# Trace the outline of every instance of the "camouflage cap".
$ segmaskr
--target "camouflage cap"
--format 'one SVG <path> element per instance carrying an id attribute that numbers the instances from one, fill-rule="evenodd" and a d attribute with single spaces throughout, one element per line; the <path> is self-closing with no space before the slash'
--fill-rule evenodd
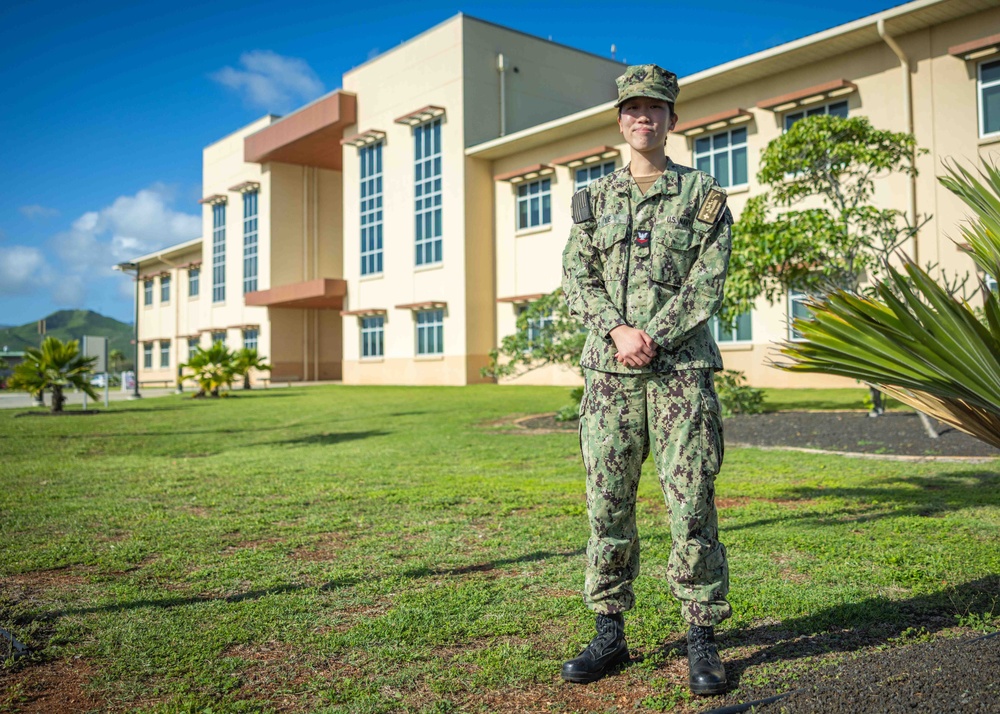
<path id="1" fill-rule="evenodd" d="M 679 86 L 676 75 L 654 64 L 634 65 L 628 67 L 623 75 L 617 78 L 618 98 L 615 107 L 619 106 L 627 100 L 636 97 L 649 97 L 663 100 L 675 104 L 679 91 Z"/>

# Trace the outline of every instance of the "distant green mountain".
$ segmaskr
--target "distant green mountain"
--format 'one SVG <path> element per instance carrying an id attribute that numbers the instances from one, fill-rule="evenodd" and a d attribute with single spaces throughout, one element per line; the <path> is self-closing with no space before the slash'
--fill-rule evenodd
<path id="1" fill-rule="evenodd" d="M 72 339 L 82 341 L 84 335 L 109 337 L 109 351 L 117 349 L 123 352 L 130 361 L 133 349 L 131 345 L 132 326 L 89 310 L 60 310 L 44 318 L 46 325 L 46 335 L 50 335 L 64 341 Z M 43 336 L 38 333 L 38 322 L 34 321 L 20 326 L 0 328 L 0 355 L 5 347 L 9 351 L 23 351 L 29 347 L 39 347 Z"/>

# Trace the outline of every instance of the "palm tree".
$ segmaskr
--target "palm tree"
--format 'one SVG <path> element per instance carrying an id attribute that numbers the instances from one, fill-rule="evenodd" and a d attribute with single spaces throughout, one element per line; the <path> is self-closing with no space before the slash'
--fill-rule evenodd
<path id="1" fill-rule="evenodd" d="M 191 371 L 191 375 L 198 384 L 199 390 L 193 397 L 204 397 L 209 395 L 213 397 L 220 397 L 219 390 L 223 385 L 231 387 L 234 376 L 234 353 L 227 348 L 223 342 L 215 342 L 207 349 L 199 347 L 191 356 L 187 362 L 179 366 Z"/>
<path id="2" fill-rule="evenodd" d="M 271 367 L 265 362 L 265 358 L 258 354 L 257 348 L 246 348 L 244 347 L 235 353 L 233 372 L 235 376 L 239 376 L 243 378 L 243 389 L 248 391 L 251 387 L 250 382 L 250 370 L 266 371 L 270 371 Z"/>
<path id="3" fill-rule="evenodd" d="M 904 259 L 903 269 L 887 268 L 887 279 L 875 284 L 872 297 L 839 290 L 809 304 L 811 319 L 794 321 L 805 340 L 799 343 L 785 342 L 781 351 L 792 360 L 777 366 L 794 371 L 840 374 L 873 383 L 888 394 L 1000 449 L 1000 298 L 981 281 L 983 304 L 981 316 L 965 301 L 960 300 L 909 259 Z M 1000 169 L 985 164 L 978 175 L 956 165 L 949 165 L 940 182 L 965 202 L 975 216 L 960 229 L 976 266 L 995 281 L 1000 277 Z"/>
<path id="4" fill-rule="evenodd" d="M 79 344 L 75 339 L 64 343 L 55 337 L 50 336 L 45 338 L 40 349 L 30 348 L 26 350 L 24 360 L 15 367 L 10 383 L 12 388 L 28 392 L 38 398 L 48 388 L 52 394 L 51 412 L 55 413 L 62 412 L 65 401 L 63 390 L 67 387 L 73 387 L 81 390 L 94 399 L 99 399 L 89 382 L 90 370 L 96 360 L 96 357 L 85 357 L 80 354 Z"/>
<path id="5" fill-rule="evenodd" d="M 120 372 L 123 365 L 124 365 L 126 358 L 123 352 L 117 349 L 111 349 L 108 355 L 109 360 L 111 364 L 112 371 L 116 373 Z"/>

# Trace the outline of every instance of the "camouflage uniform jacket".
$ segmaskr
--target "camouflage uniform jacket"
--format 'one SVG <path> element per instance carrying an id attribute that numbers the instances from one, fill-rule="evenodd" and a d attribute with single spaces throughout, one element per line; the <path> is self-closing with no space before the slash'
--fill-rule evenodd
<path id="1" fill-rule="evenodd" d="M 573 225 L 563 256 L 563 288 L 570 311 L 582 320 L 589 333 L 582 353 L 581 366 L 598 371 L 628 374 L 694 369 L 722 369 L 722 359 L 707 323 L 721 305 L 731 249 L 731 214 L 725 204 L 725 195 L 711 175 L 668 161 L 666 171 L 643 195 L 635 185 L 627 166 L 592 183 L 588 186 L 590 217 Z M 644 330 L 659 346 L 655 359 L 645 368 L 630 368 L 615 361 L 616 347 L 608 332 L 623 323 Z"/>

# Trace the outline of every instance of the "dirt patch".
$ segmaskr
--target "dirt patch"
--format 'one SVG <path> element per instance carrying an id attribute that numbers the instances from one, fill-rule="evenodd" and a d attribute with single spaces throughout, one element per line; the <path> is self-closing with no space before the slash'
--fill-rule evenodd
<path id="1" fill-rule="evenodd" d="M 73 659 L 33 665 L 12 673 L 0 676 L 3 692 L 0 696 L 0 710 L 18 712 L 22 714 L 78 714 L 85 711 L 102 709 L 103 701 L 95 694 L 87 691 L 86 685 L 92 678 L 91 667 L 78 660 Z"/>
<path id="2" fill-rule="evenodd" d="M 1000 450 L 949 426 L 934 421 L 939 438 L 929 438 L 916 412 L 890 412 L 873 419 L 864 411 L 798 411 L 750 415 L 735 415 L 724 420 L 725 439 L 728 446 L 745 446 L 800 449 L 892 457 L 931 458 L 1000 458 Z M 552 413 L 507 420 L 513 433 L 540 433 L 577 432 L 579 425 L 577 421 L 558 422 Z"/>

